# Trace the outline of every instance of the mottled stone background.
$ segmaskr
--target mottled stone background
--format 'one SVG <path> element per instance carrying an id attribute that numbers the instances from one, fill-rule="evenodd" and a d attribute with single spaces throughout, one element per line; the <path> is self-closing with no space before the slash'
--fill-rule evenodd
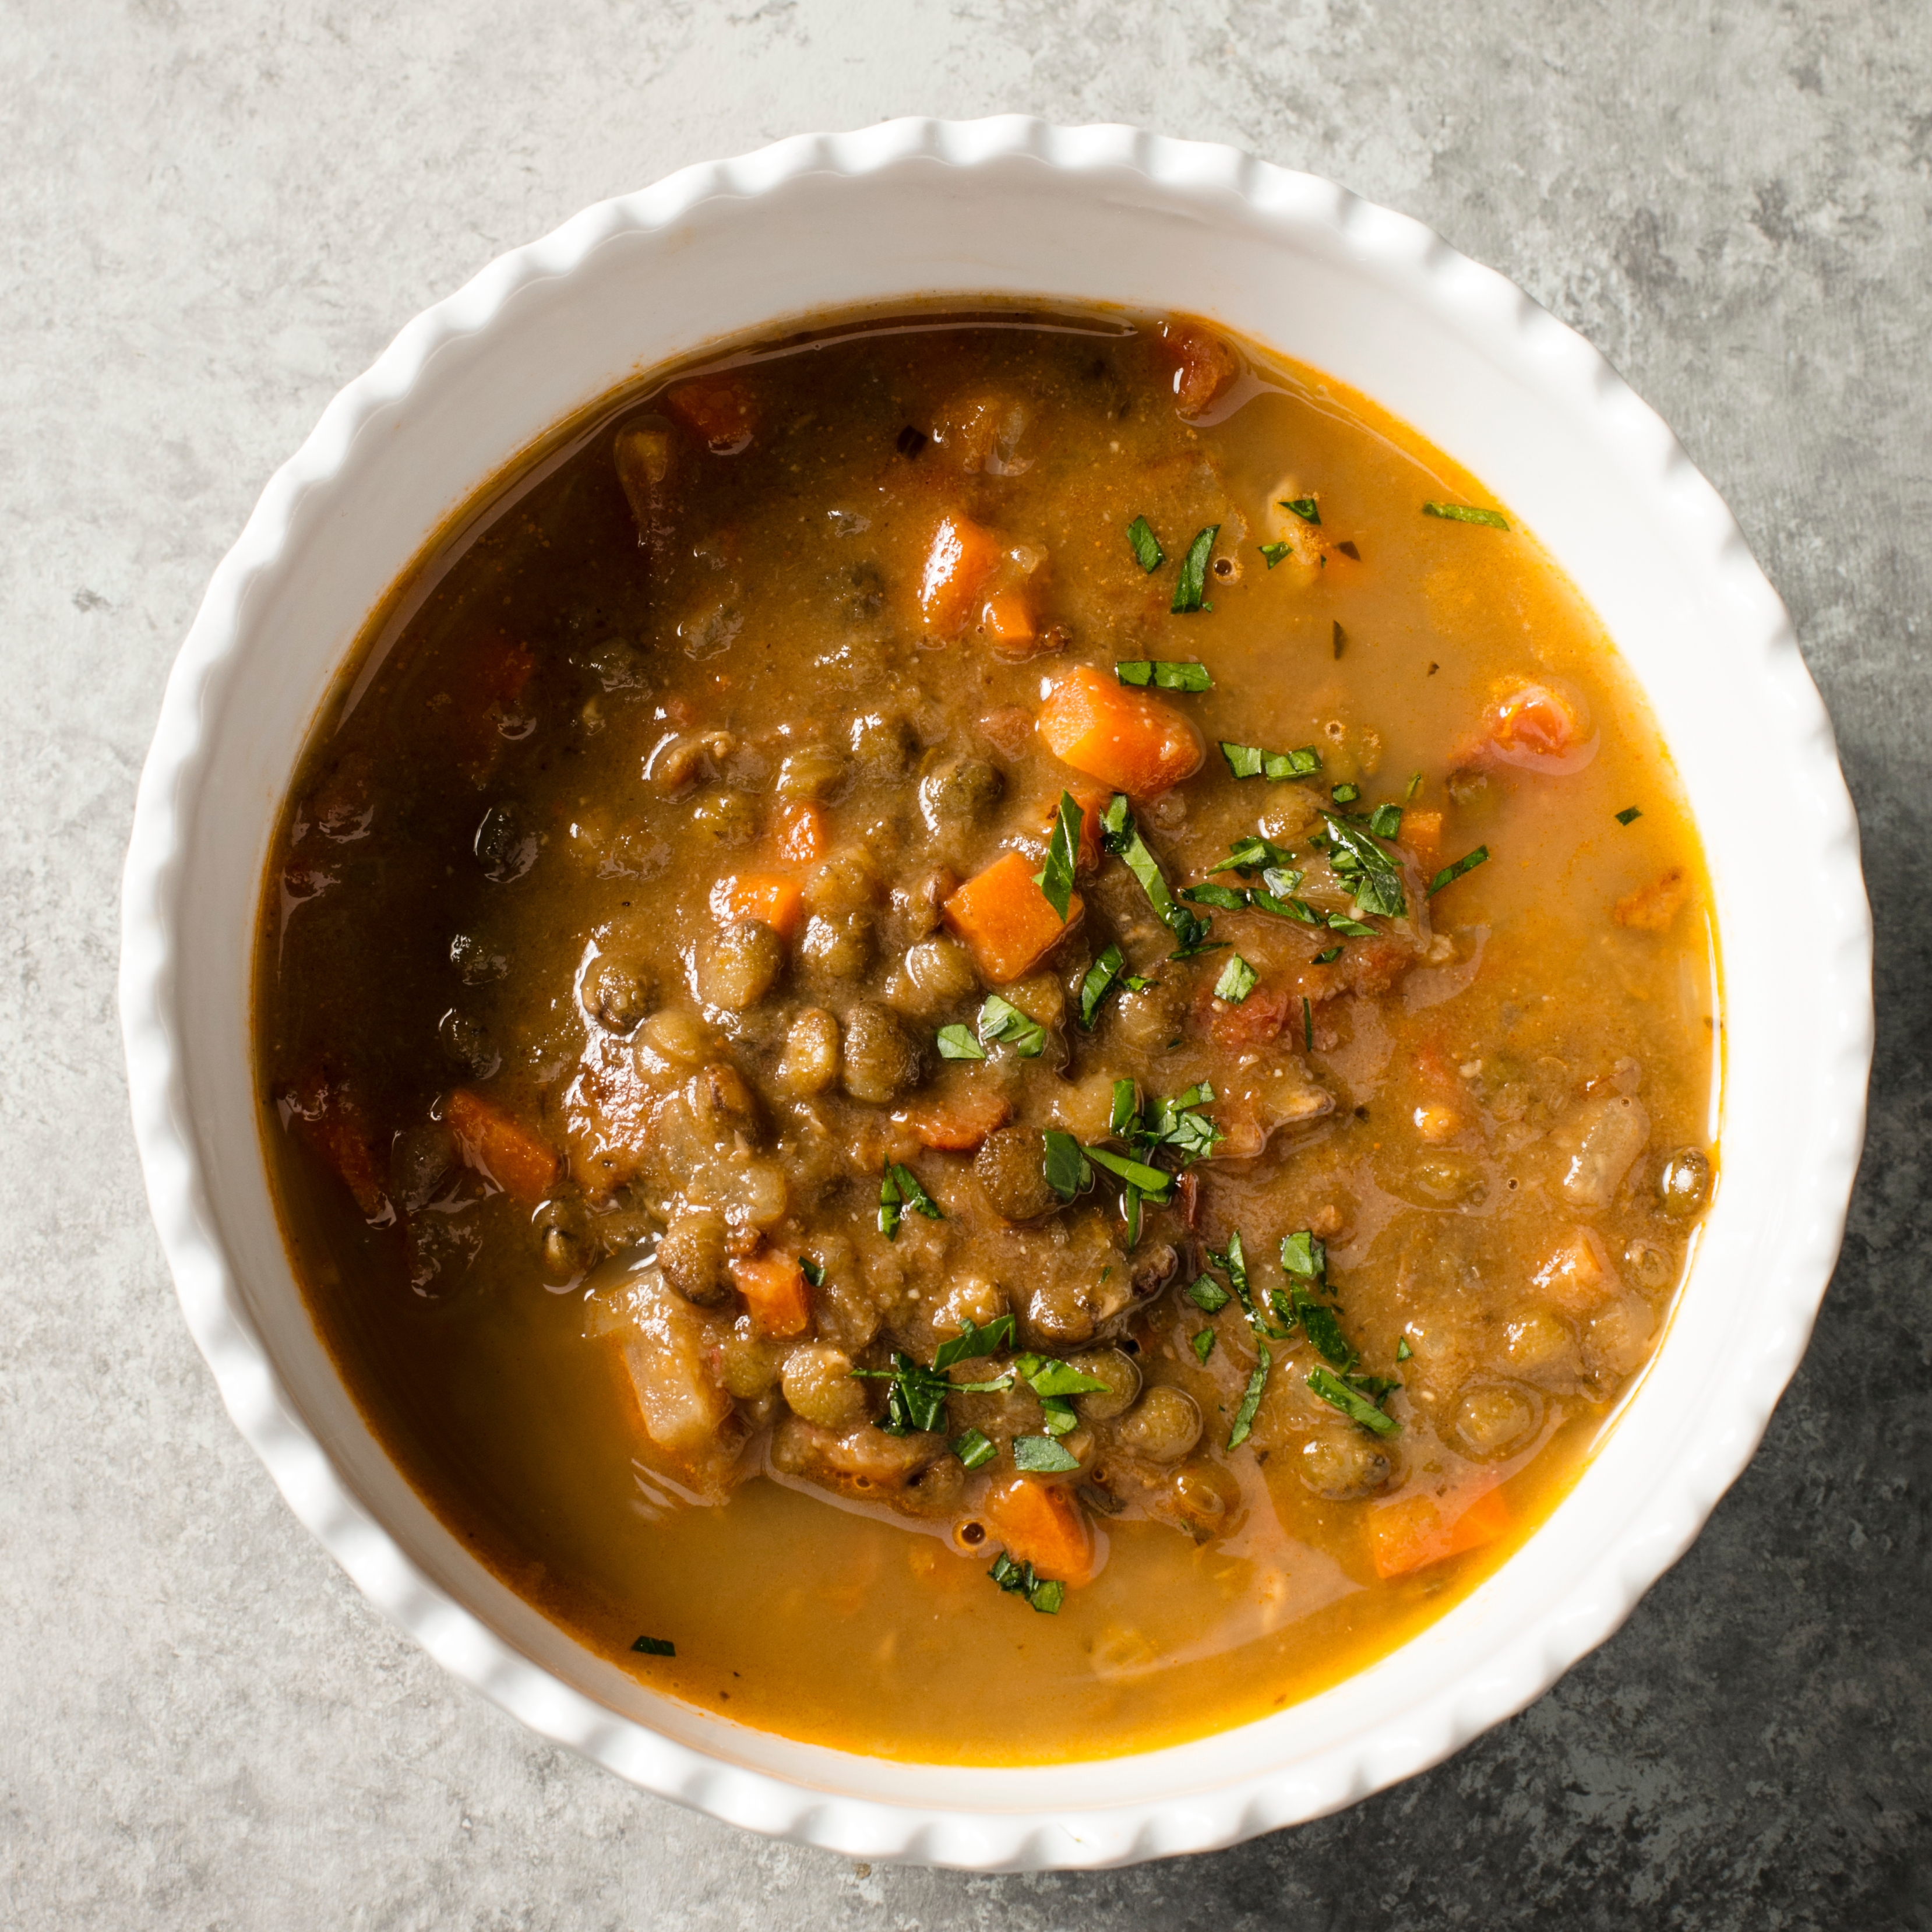
<path id="1" fill-rule="evenodd" d="M 1928 1388 L 1932 664 L 1928 656 L 1932 10 L 1924 2 L 1151 0 L 447 1 L 438 7 L 344 0 L 0 0 L 0 1921 L 22 1928 L 1204 1928 L 1924 1927 L 1932 1924 Z M 1015 108 L 1228 140 L 1413 212 L 1593 338 L 1679 430 L 1788 601 L 1840 730 L 1877 912 L 1880 1035 L 1871 1136 L 1846 1251 L 1810 1354 L 1750 1472 L 1619 1636 L 1528 1712 L 1436 1771 L 1339 1817 L 1219 1856 L 1108 1876 L 994 1880 L 881 1869 L 764 1844 L 650 1800 L 533 1738 L 446 1678 L 376 1617 L 292 1518 L 229 1424 L 178 1317 L 140 1192 L 112 1017 L 116 882 L 135 784 L 167 665 L 215 561 L 327 400 L 418 309 L 588 202 L 788 133 L 918 111 L 968 116 Z"/>

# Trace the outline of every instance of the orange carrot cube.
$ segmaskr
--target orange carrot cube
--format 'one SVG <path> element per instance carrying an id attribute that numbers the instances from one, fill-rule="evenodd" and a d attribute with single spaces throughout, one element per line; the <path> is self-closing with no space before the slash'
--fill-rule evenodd
<path id="1" fill-rule="evenodd" d="M 797 1256 L 769 1250 L 754 1257 L 733 1261 L 729 1264 L 734 1285 L 745 1301 L 755 1328 L 764 1336 L 778 1338 L 790 1337 L 802 1333 L 810 1322 L 811 1312 L 807 1285 Z"/>
<path id="2" fill-rule="evenodd" d="M 1029 654 L 1038 634 L 1038 627 L 1025 598 L 1016 591 L 998 592 L 986 602 L 982 615 L 982 628 L 989 643 L 1002 655 L 1022 656 Z"/>
<path id="3" fill-rule="evenodd" d="M 1467 1490 L 1440 1498 L 1425 1493 L 1402 1497 L 1373 1507 L 1367 1515 L 1367 1530 L 1371 1557 L 1378 1576 L 1384 1580 L 1408 1574 L 1489 1544 L 1504 1534 L 1511 1522 L 1509 1504 L 1499 1489 L 1492 1487 L 1472 1498 Z"/>
<path id="4" fill-rule="evenodd" d="M 560 1166 L 558 1156 L 547 1144 L 494 1102 L 470 1090 L 459 1089 L 450 1096 L 444 1118 L 462 1147 L 466 1160 L 512 1198 L 533 1204 L 545 1198 L 555 1182 Z"/>
<path id="5" fill-rule="evenodd" d="M 1071 766 L 1136 798 L 1154 797 L 1193 775 L 1203 763 L 1203 741 L 1191 721 L 1172 704 L 1117 683 L 1088 666 L 1073 669 L 1053 687 L 1037 718 L 1038 734 L 1054 756 Z"/>
<path id="6" fill-rule="evenodd" d="M 781 814 L 776 842 L 781 856 L 799 865 L 815 865 L 824 856 L 827 842 L 827 823 L 824 808 L 815 803 L 804 800 L 791 805 Z"/>
<path id="7" fill-rule="evenodd" d="M 1079 918 L 1082 908 L 1078 895 L 1072 895 L 1064 923 L 1035 881 L 1033 864 L 1018 851 L 1009 851 L 974 878 L 958 887 L 942 903 L 941 911 L 949 926 L 968 947 L 982 976 L 992 984 L 1004 984 L 1019 978 L 1045 956 Z"/>
<path id="8" fill-rule="evenodd" d="M 1094 1541 L 1078 1501 L 1066 1486 L 1017 1474 L 995 1484 L 988 1491 L 981 1509 L 988 1526 L 1016 1562 L 1031 1562 L 1040 1576 L 1078 1586 L 1090 1580 L 1094 1570 Z"/>
<path id="9" fill-rule="evenodd" d="M 1002 544 L 995 533 L 956 512 L 941 517 L 929 541 L 918 594 L 921 616 L 928 629 L 941 638 L 958 637 L 972 619 L 977 596 L 1000 562 Z"/>
<path id="10" fill-rule="evenodd" d="M 711 910 L 721 922 L 729 924 L 749 920 L 759 920 L 772 927 L 788 944 L 796 937 L 805 917 L 802 890 L 796 880 L 781 875 L 752 874 L 728 877 L 718 881 L 710 894 Z"/>

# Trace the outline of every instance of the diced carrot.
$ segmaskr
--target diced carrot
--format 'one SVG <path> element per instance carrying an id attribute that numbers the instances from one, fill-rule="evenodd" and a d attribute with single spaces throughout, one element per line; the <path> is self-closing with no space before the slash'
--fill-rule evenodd
<path id="1" fill-rule="evenodd" d="M 1000 562 L 1002 544 L 994 532 L 955 512 L 942 516 L 929 540 L 918 595 L 922 617 L 928 629 L 944 638 L 958 636 L 971 620 L 978 595 Z"/>
<path id="2" fill-rule="evenodd" d="M 553 1149 L 494 1102 L 470 1090 L 459 1089 L 452 1095 L 446 1110 L 446 1121 L 460 1142 L 467 1160 L 513 1198 L 534 1204 L 546 1198 L 556 1178 L 560 1162 Z"/>
<path id="3" fill-rule="evenodd" d="M 1425 1493 L 1400 1498 L 1373 1507 L 1367 1515 L 1367 1529 L 1371 1557 L 1378 1576 L 1384 1580 L 1412 1572 L 1487 1544 L 1503 1534 L 1510 1525 L 1510 1510 L 1500 1489 L 1491 1487 L 1472 1498 L 1467 1490 L 1440 1498 Z"/>
<path id="4" fill-rule="evenodd" d="M 710 902 L 713 914 L 724 924 L 755 919 L 770 926 L 788 944 L 796 935 L 804 919 L 803 891 L 796 880 L 781 875 L 748 874 L 722 878 L 712 889 Z"/>
<path id="5" fill-rule="evenodd" d="M 750 442 L 756 424 L 750 392 L 742 380 L 729 374 L 694 379 L 675 386 L 664 394 L 664 405 L 667 410 L 717 454 L 735 454 Z"/>
<path id="6" fill-rule="evenodd" d="M 1018 1474 L 994 1484 L 985 1498 L 982 1510 L 988 1526 L 1016 1562 L 1031 1563 L 1040 1576 L 1077 1585 L 1089 1581 L 1094 1573 L 1094 1548 L 1091 1534 L 1077 1500 L 1066 1488 Z"/>
<path id="7" fill-rule="evenodd" d="M 982 978 L 997 986 L 1018 980 L 1043 958 L 1077 921 L 1083 908 L 1077 893 L 1070 898 L 1067 919 L 1064 923 L 1035 880 L 1033 865 L 1018 851 L 1010 851 L 949 896 L 940 908 L 948 925 L 970 950 Z"/>
<path id="8" fill-rule="evenodd" d="M 1420 1138 L 1428 1144 L 1439 1145 L 1472 1124 L 1467 1093 L 1438 1041 L 1426 1039 L 1412 1048 L 1410 1059 L 1420 1102 L 1412 1112 L 1412 1121 Z"/>
<path id="9" fill-rule="evenodd" d="M 1192 722 L 1174 706 L 1114 682 L 1088 666 L 1074 668 L 1052 688 L 1039 715 L 1036 729 L 1049 750 L 1065 764 L 1123 792 L 1140 799 L 1156 796 L 1193 775 L 1203 763 L 1203 741 Z"/>
<path id="10" fill-rule="evenodd" d="M 312 1149 L 340 1179 L 366 1219 L 386 1220 L 392 1211 L 386 1196 L 384 1168 L 376 1153 L 374 1136 L 366 1116 L 353 1090 L 325 1070 L 316 1069 L 304 1076 L 283 1098 L 284 1118 L 293 1123 Z"/>
<path id="11" fill-rule="evenodd" d="M 1617 923 L 1640 930 L 1659 933 L 1667 929 L 1689 896 L 1689 886 L 1681 868 L 1672 867 L 1652 883 L 1618 900 L 1613 914 Z"/>
<path id="12" fill-rule="evenodd" d="M 797 1256 L 769 1250 L 756 1256 L 731 1261 L 729 1265 L 734 1282 L 746 1302 L 755 1328 L 764 1336 L 788 1338 L 801 1334 L 810 1322 L 811 1311 L 806 1282 Z"/>
<path id="13" fill-rule="evenodd" d="M 969 1087 L 953 1093 L 933 1095 L 893 1114 L 894 1123 L 905 1126 L 928 1149 L 962 1152 L 973 1150 L 1011 1117 L 1012 1106 L 1004 1096 L 991 1088 Z"/>
<path id="14" fill-rule="evenodd" d="M 824 856 L 827 842 L 827 826 L 824 808 L 813 802 L 800 801 L 788 807 L 780 818 L 776 845 L 782 857 L 800 865 L 814 865 Z"/>
<path id="15" fill-rule="evenodd" d="M 1444 818 L 1442 811 L 1411 809 L 1404 812 L 1400 830 L 1400 839 L 1414 854 L 1426 880 L 1438 869 Z"/>
<path id="16" fill-rule="evenodd" d="M 1185 416 L 1200 414 L 1228 388 L 1239 373 L 1240 362 L 1231 345 L 1207 329 L 1186 324 L 1168 327 L 1160 344 L 1162 358 L 1173 370 L 1172 387 L 1180 412 Z"/>
<path id="17" fill-rule="evenodd" d="M 1037 624 L 1025 598 L 1016 591 L 1001 592 L 987 600 L 982 614 L 982 629 L 995 650 L 1003 654 L 1018 656 L 1028 656 L 1038 634 Z"/>

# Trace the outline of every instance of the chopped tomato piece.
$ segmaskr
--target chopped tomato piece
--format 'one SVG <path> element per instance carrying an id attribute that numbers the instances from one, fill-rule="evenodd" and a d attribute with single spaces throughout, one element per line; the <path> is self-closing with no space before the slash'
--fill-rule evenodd
<path id="1" fill-rule="evenodd" d="M 554 1184 L 560 1163 L 550 1147 L 495 1103 L 470 1090 L 460 1089 L 451 1096 L 446 1112 L 446 1120 L 463 1148 L 466 1158 L 504 1192 L 516 1199 L 534 1204 L 545 1198 Z"/>
<path id="2" fill-rule="evenodd" d="M 777 874 L 739 874 L 722 880 L 712 888 L 710 902 L 713 914 L 725 924 L 756 919 L 770 926 L 788 943 L 795 938 L 805 916 L 802 889 L 796 880 Z"/>
<path id="3" fill-rule="evenodd" d="M 673 386 L 664 397 L 664 407 L 718 454 L 735 454 L 749 444 L 756 424 L 750 393 L 742 380 L 729 374 L 694 379 Z"/>
<path id="4" fill-rule="evenodd" d="M 1191 722 L 1174 706 L 1118 683 L 1084 665 L 1071 670 L 1052 688 L 1039 715 L 1036 729 L 1050 751 L 1065 764 L 1134 797 L 1156 796 L 1195 774 L 1203 761 L 1202 739 Z"/>
<path id="5" fill-rule="evenodd" d="M 1505 762 L 1544 772 L 1562 774 L 1579 770 L 1594 754 L 1598 741 L 1592 730 L 1588 708 L 1580 694 L 1552 679 L 1516 680 L 1502 688 L 1484 715 L 1484 730 L 1493 755 Z"/>
<path id="6" fill-rule="evenodd" d="M 956 512 L 941 517 L 929 542 L 918 594 L 921 616 L 928 629 L 942 638 L 957 637 L 972 619 L 977 598 L 1001 560 L 1001 544 L 995 533 Z"/>
<path id="7" fill-rule="evenodd" d="M 1214 998 L 1210 982 L 1203 986 L 1198 1015 L 1202 1027 L 1215 1043 L 1231 1051 L 1240 1052 L 1264 1046 L 1280 1034 L 1288 1009 L 1290 996 L 1286 988 L 1257 985 L 1243 1002 L 1233 1005 Z"/>
<path id="8" fill-rule="evenodd" d="M 1064 923 L 1035 880 L 1033 864 L 1021 853 L 1010 850 L 947 897 L 940 909 L 948 925 L 970 950 L 982 978 L 995 985 L 1016 981 L 1046 956 L 1078 920 L 1083 908 L 1078 895 L 1072 895 Z"/>
<path id="9" fill-rule="evenodd" d="M 1016 1562 L 1032 1563 L 1038 1576 L 1076 1586 L 1090 1580 L 1095 1570 L 1094 1539 L 1079 1504 L 1070 1490 L 1062 1486 L 1018 1474 L 994 1484 L 981 1507 L 988 1526 Z"/>
<path id="10" fill-rule="evenodd" d="M 1401 1497 L 1374 1506 L 1367 1514 L 1367 1529 L 1371 1557 L 1378 1576 L 1384 1580 L 1414 1571 L 1490 1543 L 1506 1532 L 1512 1520 L 1509 1504 L 1499 1489 L 1491 1487 L 1473 1496 L 1467 1488 L 1441 1498 L 1425 1493 Z"/>
<path id="11" fill-rule="evenodd" d="M 776 844 L 782 857 L 802 866 L 815 864 L 824 856 L 828 838 L 826 814 L 822 807 L 812 802 L 799 802 L 788 807 L 781 816 Z"/>
<path id="12" fill-rule="evenodd" d="M 1227 389 L 1240 372 L 1240 362 L 1232 346 L 1206 328 L 1189 325 L 1170 326 L 1164 333 L 1160 346 L 1163 358 L 1172 370 L 1172 389 L 1180 413 L 1187 417 L 1201 414 Z"/>
<path id="13" fill-rule="evenodd" d="M 1667 869 L 1658 879 L 1617 901 L 1613 914 L 1618 924 L 1643 931 L 1660 932 L 1667 929 L 1689 896 L 1689 885 L 1681 868 Z"/>
<path id="14" fill-rule="evenodd" d="M 974 1088 L 927 1097 L 893 1114 L 894 1123 L 907 1127 L 928 1149 L 962 1152 L 976 1150 L 988 1136 L 1006 1123 L 1013 1110 L 1005 1096 L 989 1088 Z"/>
<path id="15" fill-rule="evenodd" d="M 731 1261 L 729 1266 L 734 1283 L 745 1300 L 755 1328 L 768 1337 L 789 1337 L 802 1333 L 810 1322 L 811 1311 L 807 1285 L 797 1256 L 769 1251 L 750 1258 Z"/>

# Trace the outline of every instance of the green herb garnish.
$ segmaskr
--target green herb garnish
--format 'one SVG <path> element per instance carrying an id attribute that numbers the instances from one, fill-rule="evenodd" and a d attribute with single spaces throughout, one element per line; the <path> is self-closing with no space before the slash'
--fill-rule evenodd
<path id="1" fill-rule="evenodd" d="M 1398 867 L 1372 835 L 1350 820 L 1331 812 L 1324 812 L 1330 860 L 1338 878 L 1352 894 L 1358 910 L 1399 918 L 1406 914 L 1406 901 Z"/>
<path id="2" fill-rule="evenodd" d="M 1007 1552 L 1002 1551 L 987 1573 L 1003 1592 L 1023 1595 L 1036 1612 L 1055 1615 L 1063 1606 L 1065 1586 L 1063 1582 L 1037 1577 L 1030 1563 L 1016 1564 Z"/>
<path id="3" fill-rule="evenodd" d="M 1195 536 L 1184 559 L 1170 610 L 1178 614 L 1214 609 L 1205 599 L 1206 576 L 1219 525 L 1204 527 Z"/>
<path id="4" fill-rule="evenodd" d="M 951 1445 L 954 1453 L 968 1471 L 974 1470 L 996 1459 L 998 1453 L 996 1445 L 976 1427 L 954 1439 Z"/>
<path id="5" fill-rule="evenodd" d="M 1325 1244 L 1306 1228 L 1284 1237 L 1280 1245 L 1280 1257 L 1281 1268 L 1292 1276 L 1312 1286 L 1325 1286 L 1327 1264 Z"/>
<path id="6" fill-rule="evenodd" d="M 1233 776 L 1238 778 L 1261 776 L 1273 782 L 1312 776 L 1322 768 L 1318 750 L 1311 746 L 1282 753 L 1270 753 L 1259 748 L 1220 741 L 1220 748 Z"/>
<path id="7" fill-rule="evenodd" d="M 810 1256 L 802 1254 L 798 1258 L 801 1272 L 809 1285 L 814 1288 L 822 1286 L 825 1278 L 825 1270 L 822 1264 Z"/>
<path id="8" fill-rule="evenodd" d="M 878 1230 L 889 1240 L 895 1240 L 902 1216 L 903 1199 L 894 1179 L 892 1169 L 889 1166 L 883 1178 L 878 1199 Z"/>
<path id="9" fill-rule="evenodd" d="M 1127 538 L 1136 559 L 1144 572 L 1152 574 L 1165 560 L 1165 553 L 1144 516 L 1137 516 L 1127 529 Z"/>
<path id="10" fill-rule="evenodd" d="M 1312 1006 L 1309 998 L 1304 994 L 1302 1002 L 1304 1023 L 1304 1052 L 1312 1052 Z"/>
<path id="11" fill-rule="evenodd" d="M 1325 949 L 1315 955 L 1314 964 L 1330 964 L 1342 956 L 1344 949 L 1339 944 Z"/>
<path id="12" fill-rule="evenodd" d="M 1318 526 L 1322 522 L 1316 498 L 1312 496 L 1292 500 L 1278 500 L 1279 506 L 1290 512 L 1305 522 Z"/>
<path id="13" fill-rule="evenodd" d="M 1180 943 L 1172 957 L 1178 959 L 1219 947 L 1208 940 L 1212 924 L 1178 903 L 1134 821 L 1125 795 L 1116 794 L 1102 818 L 1102 842 L 1108 850 L 1120 856 L 1138 880 L 1154 910 Z"/>
<path id="14" fill-rule="evenodd" d="M 984 1061 L 988 1055 L 970 1030 L 963 1024 L 954 1024 L 940 1029 L 936 1037 L 938 1052 L 942 1058 L 948 1060 Z"/>
<path id="15" fill-rule="evenodd" d="M 1010 1313 L 1000 1315 L 983 1326 L 976 1326 L 970 1317 L 966 1318 L 958 1334 L 940 1343 L 936 1349 L 933 1366 L 935 1372 L 943 1372 L 958 1361 L 988 1357 L 1012 1347 L 1016 1330 L 1015 1318 Z"/>
<path id="16" fill-rule="evenodd" d="M 1050 1436 L 1018 1437 L 1014 1439 L 1012 1444 L 1015 1466 L 1024 1472 L 1046 1474 L 1066 1473 L 1078 1468 L 1079 1460 Z"/>
<path id="17" fill-rule="evenodd" d="M 1617 823 L 1626 826 L 1642 815 L 1640 808 L 1633 806 L 1616 812 L 1615 815 Z"/>
<path id="18" fill-rule="evenodd" d="M 1060 1360 L 1029 1354 L 1016 1358 L 1015 1370 L 1040 1398 L 1064 1398 L 1082 1394 L 1108 1392 L 1108 1384 Z"/>
<path id="19" fill-rule="evenodd" d="M 1318 1396 L 1362 1426 L 1384 1438 L 1400 1432 L 1400 1424 L 1366 1396 L 1327 1368 L 1316 1367 L 1307 1376 L 1307 1385 Z"/>
<path id="20" fill-rule="evenodd" d="M 1198 1361 L 1204 1364 L 1214 1348 L 1216 1338 L 1215 1331 L 1210 1328 L 1204 1328 L 1191 1337 L 1190 1346 Z"/>
<path id="21" fill-rule="evenodd" d="M 1392 841 L 1399 835 L 1403 814 L 1402 808 L 1387 802 L 1376 806 L 1370 815 L 1369 824 L 1370 831 L 1377 838 Z"/>
<path id="22" fill-rule="evenodd" d="M 630 1647 L 633 1652 L 653 1656 L 675 1657 L 676 1652 L 674 1643 L 670 1640 L 645 1635 L 638 1637 Z"/>
<path id="23" fill-rule="evenodd" d="M 1072 1134 L 1060 1130 L 1048 1130 L 1045 1133 L 1044 1176 L 1048 1185 L 1064 1200 L 1070 1201 L 1093 1184 L 1091 1169 L 1078 1141 Z"/>
<path id="24" fill-rule="evenodd" d="M 1234 1417 L 1227 1447 L 1234 1449 L 1247 1439 L 1264 1391 L 1273 1359 L 1265 1342 L 1257 1341 L 1258 1360 Z"/>
<path id="25" fill-rule="evenodd" d="M 945 1218 L 941 1210 L 908 1168 L 895 1162 L 887 1168 L 887 1174 L 903 1206 L 916 1210 L 927 1219 L 936 1220 Z"/>
<path id="26" fill-rule="evenodd" d="M 1424 783 L 1424 774 L 1418 771 L 1412 775 L 1405 794 L 1405 802 L 1412 802 L 1418 795 Z"/>
<path id="27" fill-rule="evenodd" d="M 1184 1291 L 1192 1302 L 1205 1313 L 1214 1315 L 1226 1306 L 1231 1298 L 1229 1292 L 1204 1273 Z"/>
<path id="28" fill-rule="evenodd" d="M 1218 872 L 1232 872 L 1242 877 L 1251 877 L 1260 871 L 1282 869 L 1292 855 L 1292 848 L 1279 847 L 1262 835 L 1249 835 L 1232 842 L 1227 858 L 1214 868 Z M 1292 875 L 1297 883 L 1300 874 Z"/>
<path id="29" fill-rule="evenodd" d="M 1068 916 L 1084 818 L 1082 806 L 1064 790 L 1058 803 L 1047 858 L 1042 872 L 1033 879 L 1064 924 Z"/>
<path id="30" fill-rule="evenodd" d="M 1214 997 L 1234 1005 L 1244 1002 L 1256 985 L 1258 976 L 1254 969 L 1238 952 L 1232 954 L 1214 987 Z"/>
<path id="31" fill-rule="evenodd" d="M 1330 913 L 1327 918 L 1326 923 L 1330 928 L 1349 937 L 1363 938 L 1376 936 L 1374 929 L 1340 913 Z"/>
<path id="32" fill-rule="evenodd" d="M 1449 884 L 1486 861 L 1490 856 L 1486 846 L 1481 846 L 1441 870 L 1430 882 L 1427 890 L 1431 896 Z"/>
<path id="33" fill-rule="evenodd" d="M 1118 680 L 1124 686 L 1200 693 L 1213 688 L 1213 680 L 1206 665 L 1192 661 L 1140 660 L 1117 662 L 1114 668 Z"/>
<path id="34" fill-rule="evenodd" d="M 1110 944 L 1089 968 L 1082 981 L 1080 992 L 1080 1023 L 1084 1030 L 1092 1030 L 1101 1004 L 1117 985 L 1123 991 L 1140 992 L 1154 982 L 1145 977 L 1124 974 L 1125 958 L 1118 944 Z"/>
<path id="35" fill-rule="evenodd" d="M 982 1004 L 977 1018 L 978 1036 L 982 1045 L 989 1046 L 996 1042 L 1009 1045 L 1019 1058 L 1037 1058 L 1042 1053 L 1046 1042 L 1045 1028 L 998 994 L 992 994 Z"/>
<path id="36" fill-rule="evenodd" d="M 1395 1352 L 1395 1359 L 1399 1363 L 1410 1360 L 1414 1352 L 1407 1338 L 1405 1335 L 1399 1339 Z"/>
<path id="37" fill-rule="evenodd" d="M 1360 797 L 1360 788 L 1350 782 L 1337 783 L 1333 788 L 1332 796 L 1334 802 L 1340 806 L 1355 802 Z"/>
<path id="38" fill-rule="evenodd" d="M 1165 1171 L 1100 1148 L 1090 1147 L 1084 1150 L 1087 1159 L 1150 1198 L 1163 1201 L 1172 1184 L 1173 1176 Z"/>
<path id="39" fill-rule="evenodd" d="M 1191 902 L 1222 910 L 1234 910 L 1244 909 L 1248 905 L 1248 896 L 1244 891 L 1208 882 L 1183 888 L 1178 896 Z"/>
<path id="40" fill-rule="evenodd" d="M 1454 503 L 1430 502 L 1422 506 L 1424 514 L 1446 520 L 1508 530 L 1511 527 L 1504 514 L 1493 509 Z"/>
<path id="41" fill-rule="evenodd" d="M 1280 561 L 1290 553 L 1291 546 L 1284 542 L 1259 544 L 1257 547 L 1265 561 L 1267 568 L 1270 571 Z"/>

